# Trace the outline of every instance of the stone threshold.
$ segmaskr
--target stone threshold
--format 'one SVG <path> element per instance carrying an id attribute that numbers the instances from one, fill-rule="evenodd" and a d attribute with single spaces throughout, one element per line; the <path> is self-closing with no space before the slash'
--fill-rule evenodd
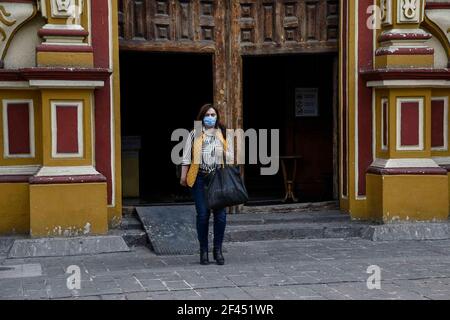
<path id="1" fill-rule="evenodd" d="M 33 238 L 13 239 L 9 249 L 6 254 L 8 259 L 23 258 L 46 257 L 76 256 L 83 255 L 93 255 L 105 253 L 128 252 L 130 249 L 121 236 L 111 235 L 101 235 L 97 236 L 88 236 L 61 238 Z"/>

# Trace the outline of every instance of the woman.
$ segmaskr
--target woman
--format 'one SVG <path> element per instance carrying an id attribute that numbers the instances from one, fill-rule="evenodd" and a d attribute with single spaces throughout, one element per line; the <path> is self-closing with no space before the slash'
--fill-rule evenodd
<path id="1" fill-rule="evenodd" d="M 205 187 L 208 182 L 208 177 L 216 168 L 224 163 L 224 156 L 227 160 L 233 158 L 232 149 L 232 145 L 228 146 L 225 137 L 225 128 L 221 122 L 218 110 L 210 104 L 206 104 L 201 107 L 197 117 L 197 121 L 202 121 L 201 132 L 197 133 L 195 128 L 191 131 L 183 152 L 182 171 L 181 173 L 180 184 L 191 188 L 191 192 L 194 199 L 197 214 L 196 221 L 197 233 L 200 246 L 200 264 L 205 265 L 209 264 L 208 249 L 208 232 L 210 213 L 206 200 L 205 193 Z M 214 259 L 218 265 L 224 265 L 224 260 L 222 249 L 222 245 L 226 224 L 226 212 L 225 208 L 213 210 L 214 218 L 214 240 L 213 255 Z"/>

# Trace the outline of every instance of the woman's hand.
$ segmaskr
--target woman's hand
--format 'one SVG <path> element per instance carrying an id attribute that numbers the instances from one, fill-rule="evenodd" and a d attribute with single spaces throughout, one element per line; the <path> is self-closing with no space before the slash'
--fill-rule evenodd
<path id="1" fill-rule="evenodd" d="M 190 166 L 187 166 L 183 165 L 182 168 L 181 172 L 180 185 L 185 186 L 183 187 L 187 187 L 187 175 L 189 167 Z"/>

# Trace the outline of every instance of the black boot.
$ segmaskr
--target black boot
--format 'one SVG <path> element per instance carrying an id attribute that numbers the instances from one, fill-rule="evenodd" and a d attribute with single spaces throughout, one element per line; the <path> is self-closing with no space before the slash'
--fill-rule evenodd
<path id="1" fill-rule="evenodd" d="M 200 264 L 203 265 L 208 265 L 209 263 L 208 250 L 206 250 L 200 249 Z"/>
<path id="2" fill-rule="evenodd" d="M 224 265 L 225 261 L 224 262 L 224 258 L 222 254 L 222 248 L 220 247 L 218 248 L 214 248 L 213 253 L 214 259 L 215 259 L 217 264 L 220 265 Z"/>

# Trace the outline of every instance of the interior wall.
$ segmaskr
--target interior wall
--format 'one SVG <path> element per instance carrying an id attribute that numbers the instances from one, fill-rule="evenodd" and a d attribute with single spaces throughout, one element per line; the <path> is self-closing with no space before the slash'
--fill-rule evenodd
<path id="1" fill-rule="evenodd" d="M 322 54 L 313 55 L 292 55 L 264 57 L 244 57 L 243 89 L 244 101 L 244 128 L 267 129 L 280 128 L 280 155 L 298 155 L 302 157 L 298 163 L 295 188 L 295 192 L 300 201 L 321 201 L 333 199 L 333 65 L 334 55 Z M 276 176 L 259 176 L 259 165 L 246 165 L 246 182 L 250 195 L 253 199 L 264 198 L 276 198 L 281 199 L 284 195 L 284 188 L 281 169 Z M 295 117 L 295 88 L 318 88 L 319 117 Z"/>
<path id="2" fill-rule="evenodd" d="M 140 162 L 140 198 L 152 202 L 170 202 L 191 200 L 187 189 L 179 185 L 179 180 L 176 175 L 176 167 L 171 160 L 171 149 L 178 143 L 170 141 L 173 130 L 179 128 L 192 129 L 194 120 L 200 107 L 204 104 L 213 102 L 212 55 L 156 53 L 122 51 L 120 55 L 122 136 L 140 136 L 142 145 L 139 158 Z"/>

